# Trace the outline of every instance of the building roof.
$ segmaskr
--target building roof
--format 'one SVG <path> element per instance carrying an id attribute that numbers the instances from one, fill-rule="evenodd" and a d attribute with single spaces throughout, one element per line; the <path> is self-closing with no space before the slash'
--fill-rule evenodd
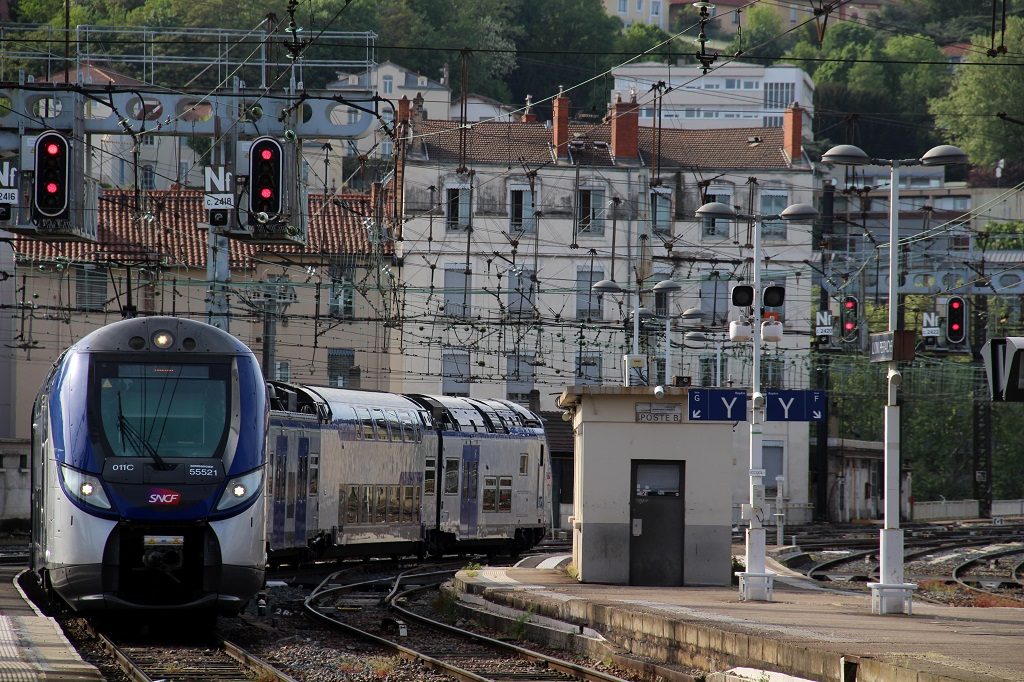
<path id="1" fill-rule="evenodd" d="M 72 80 L 76 82 L 80 79 L 82 83 L 87 84 L 105 85 L 109 84 L 131 86 L 138 86 L 147 85 L 144 82 L 110 69 L 98 67 L 92 64 L 86 63 L 78 66 L 77 71 L 73 70 Z M 59 69 L 45 82 L 60 83 L 66 82 L 64 69 Z"/>
<path id="2" fill-rule="evenodd" d="M 198 224 L 207 220 L 201 190 L 148 190 L 144 194 L 146 205 L 139 211 L 133 190 L 104 190 L 99 197 L 98 242 L 48 242 L 20 235 L 13 240 L 16 258 L 31 261 L 51 261 L 62 258 L 72 261 L 151 260 L 192 268 L 205 268 L 207 258 L 207 231 Z M 234 268 L 251 268 L 254 254 L 269 252 L 295 255 L 371 255 L 374 251 L 364 220 L 372 215 L 370 194 L 349 194 L 327 198 L 322 194 L 312 194 L 309 203 L 309 237 L 307 245 L 275 245 L 255 244 L 235 239 L 230 240 L 230 265 Z M 384 245 L 384 254 L 393 253 L 393 244 L 388 239 Z"/>
<path id="3" fill-rule="evenodd" d="M 771 170 L 789 168 L 790 164 L 783 150 L 783 129 L 762 127 L 696 130 L 664 129 L 660 131 L 660 155 L 656 129 L 642 126 L 638 132 L 639 158 L 615 159 L 610 150 L 610 125 L 569 123 L 569 138 L 581 144 L 582 164 L 598 166 L 653 166 L 657 155 L 662 168 L 741 169 Z M 545 123 L 482 122 L 469 125 L 466 131 L 466 162 L 503 164 L 515 166 L 549 164 L 553 162 L 552 131 Z M 428 120 L 415 123 L 413 132 L 414 140 L 410 161 L 418 156 L 437 163 L 458 163 L 460 144 L 459 122 Z M 571 164 L 573 159 L 564 159 L 564 163 Z"/>

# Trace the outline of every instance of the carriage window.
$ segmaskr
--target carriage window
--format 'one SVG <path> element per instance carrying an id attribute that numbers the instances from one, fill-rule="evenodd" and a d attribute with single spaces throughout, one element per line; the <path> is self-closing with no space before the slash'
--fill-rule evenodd
<path id="1" fill-rule="evenodd" d="M 401 501 L 401 486 L 388 486 L 387 513 L 387 522 L 399 522 Z"/>
<path id="2" fill-rule="evenodd" d="M 511 512 L 512 504 L 512 476 L 501 477 L 499 481 L 498 502 L 498 511 L 503 512 Z"/>
<path id="3" fill-rule="evenodd" d="M 529 456 L 526 452 L 520 455 L 519 475 L 526 475 L 528 472 Z"/>
<path id="4" fill-rule="evenodd" d="M 362 492 L 360 512 L 360 521 L 365 523 L 372 522 L 373 518 L 374 502 L 374 487 L 366 485 L 362 487 Z"/>
<path id="5" fill-rule="evenodd" d="M 414 486 L 401 486 L 402 497 L 401 520 L 404 522 L 415 522 L 416 518 L 414 502 L 416 489 Z"/>
<path id="6" fill-rule="evenodd" d="M 392 439 L 389 436 L 387 420 L 382 409 L 373 408 L 372 411 L 377 428 L 378 439 L 382 441 L 387 441 Z"/>
<path id="7" fill-rule="evenodd" d="M 482 506 L 482 511 L 497 511 L 497 477 L 484 477 L 484 484 Z"/>
<path id="8" fill-rule="evenodd" d="M 347 498 L 345 506 L 345 523 L 358 523 L 360 506 L 359 497 L 359 486 L 349 486 Z"/>
<path id="9" fill-rule="evenodd" d="M 393 440 L 400 443 L 403 439 L 403 434 L 400 420 L 397 411 L 393 410 L 387 410 L 386 414 Z"/>
<path id="10" fill-rule="evenodd" d="M 427 494 L 431 494 L 435 492 L 436 460 L 432 458 L 427 458 L 425 463 L 424 486 L 424 492 Z"/>
<path id="11" fill-rule="evenodd" d="M 458 494 L 459 472 L 459 466 L 460 460 L 456 458 L 449 458 L 445 460 L 444 473 L 444 494 Z"/>
<path id="12" fill-rule="evenodd" d="M 369 411 L 365 408 L 355 408 L 362 427 L 363 438 L 367 440 L 375 440 L 375 433 L 374 424 Z"/>
<path id="13" fill-rule="evenodd" d="M 408 442 L 419 442 L 416 426 L 411 413 L 407 412 L 403 412 L 401 415 L 402 425 L 405 440 Z"/>
<path id="14" fill-rule="evenodd" d="M 376 486 L 375 507 L 373 521 L 376 522 L 384 522 L 386 519 L 388 492 L 388 487 L 384 486 Z"/>

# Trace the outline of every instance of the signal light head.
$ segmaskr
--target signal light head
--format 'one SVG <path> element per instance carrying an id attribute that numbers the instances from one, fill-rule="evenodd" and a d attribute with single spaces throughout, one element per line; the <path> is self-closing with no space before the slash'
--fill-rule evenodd
<path id="1" fill-rule="evenodd" d="M 282 201 L 284 177 L 283 152 L 280 144 L 273 137 L 260 137 L 253 141 L 250 149 L 249 166 L 249 224 L 255 224 L 278 218 L 283 209 Z M 267 215 L 267 220 L 260 219 L 262 215 Z"/>
<path id="2" fill-rule="evenodd" d="M 69 177 L 71 171 L 70 146 L 68 139 L 62 134 L 56 131 L 45 131 L 37 138 L 35 148 L 35 181 L 33 193 L 33 218 L 62 219 L 66 217 L 69 205 L 69 192 L 70 188 Z"/>

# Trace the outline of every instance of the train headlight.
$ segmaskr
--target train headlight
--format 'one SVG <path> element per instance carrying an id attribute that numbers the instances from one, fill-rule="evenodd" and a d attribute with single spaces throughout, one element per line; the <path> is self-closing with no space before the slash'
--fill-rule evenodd
<path id="1" fill-rule="evenodd" d="M 171 347 L 174 342 L 174 337 L 169 331 L 161 330 L 154 333 L 152 340 L 153 345 L 160 349 L 167 349 Z"/>
<path id="2" fill-rule="evenodd" d="M 102 509 L 111 509 L 111 504 L 106 495 L 100 480 L 95 476 L 71 468 L 62 464 L 61 471 L 66 492 L 85 504 Z"/>
<path id="3" fill-rule="evenodd" d="M 260 468 L 229 480 L 221 497 L 215 508 L 219 511 L 230 509 L 243 503 L 252 498 L 258 491 L 262 484 L 263 470 Z"/>

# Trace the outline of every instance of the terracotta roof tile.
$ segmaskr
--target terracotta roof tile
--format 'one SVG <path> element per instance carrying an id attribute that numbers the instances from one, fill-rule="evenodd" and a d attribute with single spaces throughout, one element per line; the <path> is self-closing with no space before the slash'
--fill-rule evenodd
<path id="1" fill-rule="evenodd" d="M 661 133 L 660 164 L 662 168 L 743 169 L 768 170 L 790 167 L 783 150 L 783 133 L 781 128 L 756 127 L 706 130 L 662 129 Z M 481 122 L 469 126 L 465 132 L 467 162 L 501 164 L 518 167 L 523 162 L 532 165 L 553 163 L 552 131 L 542 123 Z M 595 125 L 572 123 L 569 128 L 570 140 L 584 141 L 583 165 L 653 166 L 657 144 L 654 128 L 641 127 L 638 134 L 639 159 L 613 159 L 610 155 L 610 128 L 608 124 Z M 459 162 L 460 135 L 458 122 L 429 120 L 415 123 L 412 156 L 442 164 L 455 164 Z M 560 163 L 569 164 L 573 159 L 563 157 Z"/>
<path id="2" fill-rule="evenodd" d="M 52 261 L 62 257 L 72 261 L 96 261 L 152 258 L 168 264 L 176 264 L 194 268 L 206 268 L 207 232 L 197 225 L 207 219 L 203 204 L 203 192 L 196 190 L 152 190 L 144 192 L 144 210 L 137 210 L 135 194 L 132 190 L 103 190 L 100 196 L 98 242 L 49 242 L 19 235 L 13 240 L 17 258 L 32 261 Z M 306 246 L 254 244 L 235 239 L 230 240 L 230 263 L 232 268 L 251 268 L 253 255 L 270 251 L 293 254 L 372 254 L 373 248 L 363 219 L 372 215 L 370 197 L 366 194 L 349 194 L 325 200 L 325 195 L 310 195 L 310 235 Z M 392 243 L 387 241 L 383 252 L 393 253 Z"/>

